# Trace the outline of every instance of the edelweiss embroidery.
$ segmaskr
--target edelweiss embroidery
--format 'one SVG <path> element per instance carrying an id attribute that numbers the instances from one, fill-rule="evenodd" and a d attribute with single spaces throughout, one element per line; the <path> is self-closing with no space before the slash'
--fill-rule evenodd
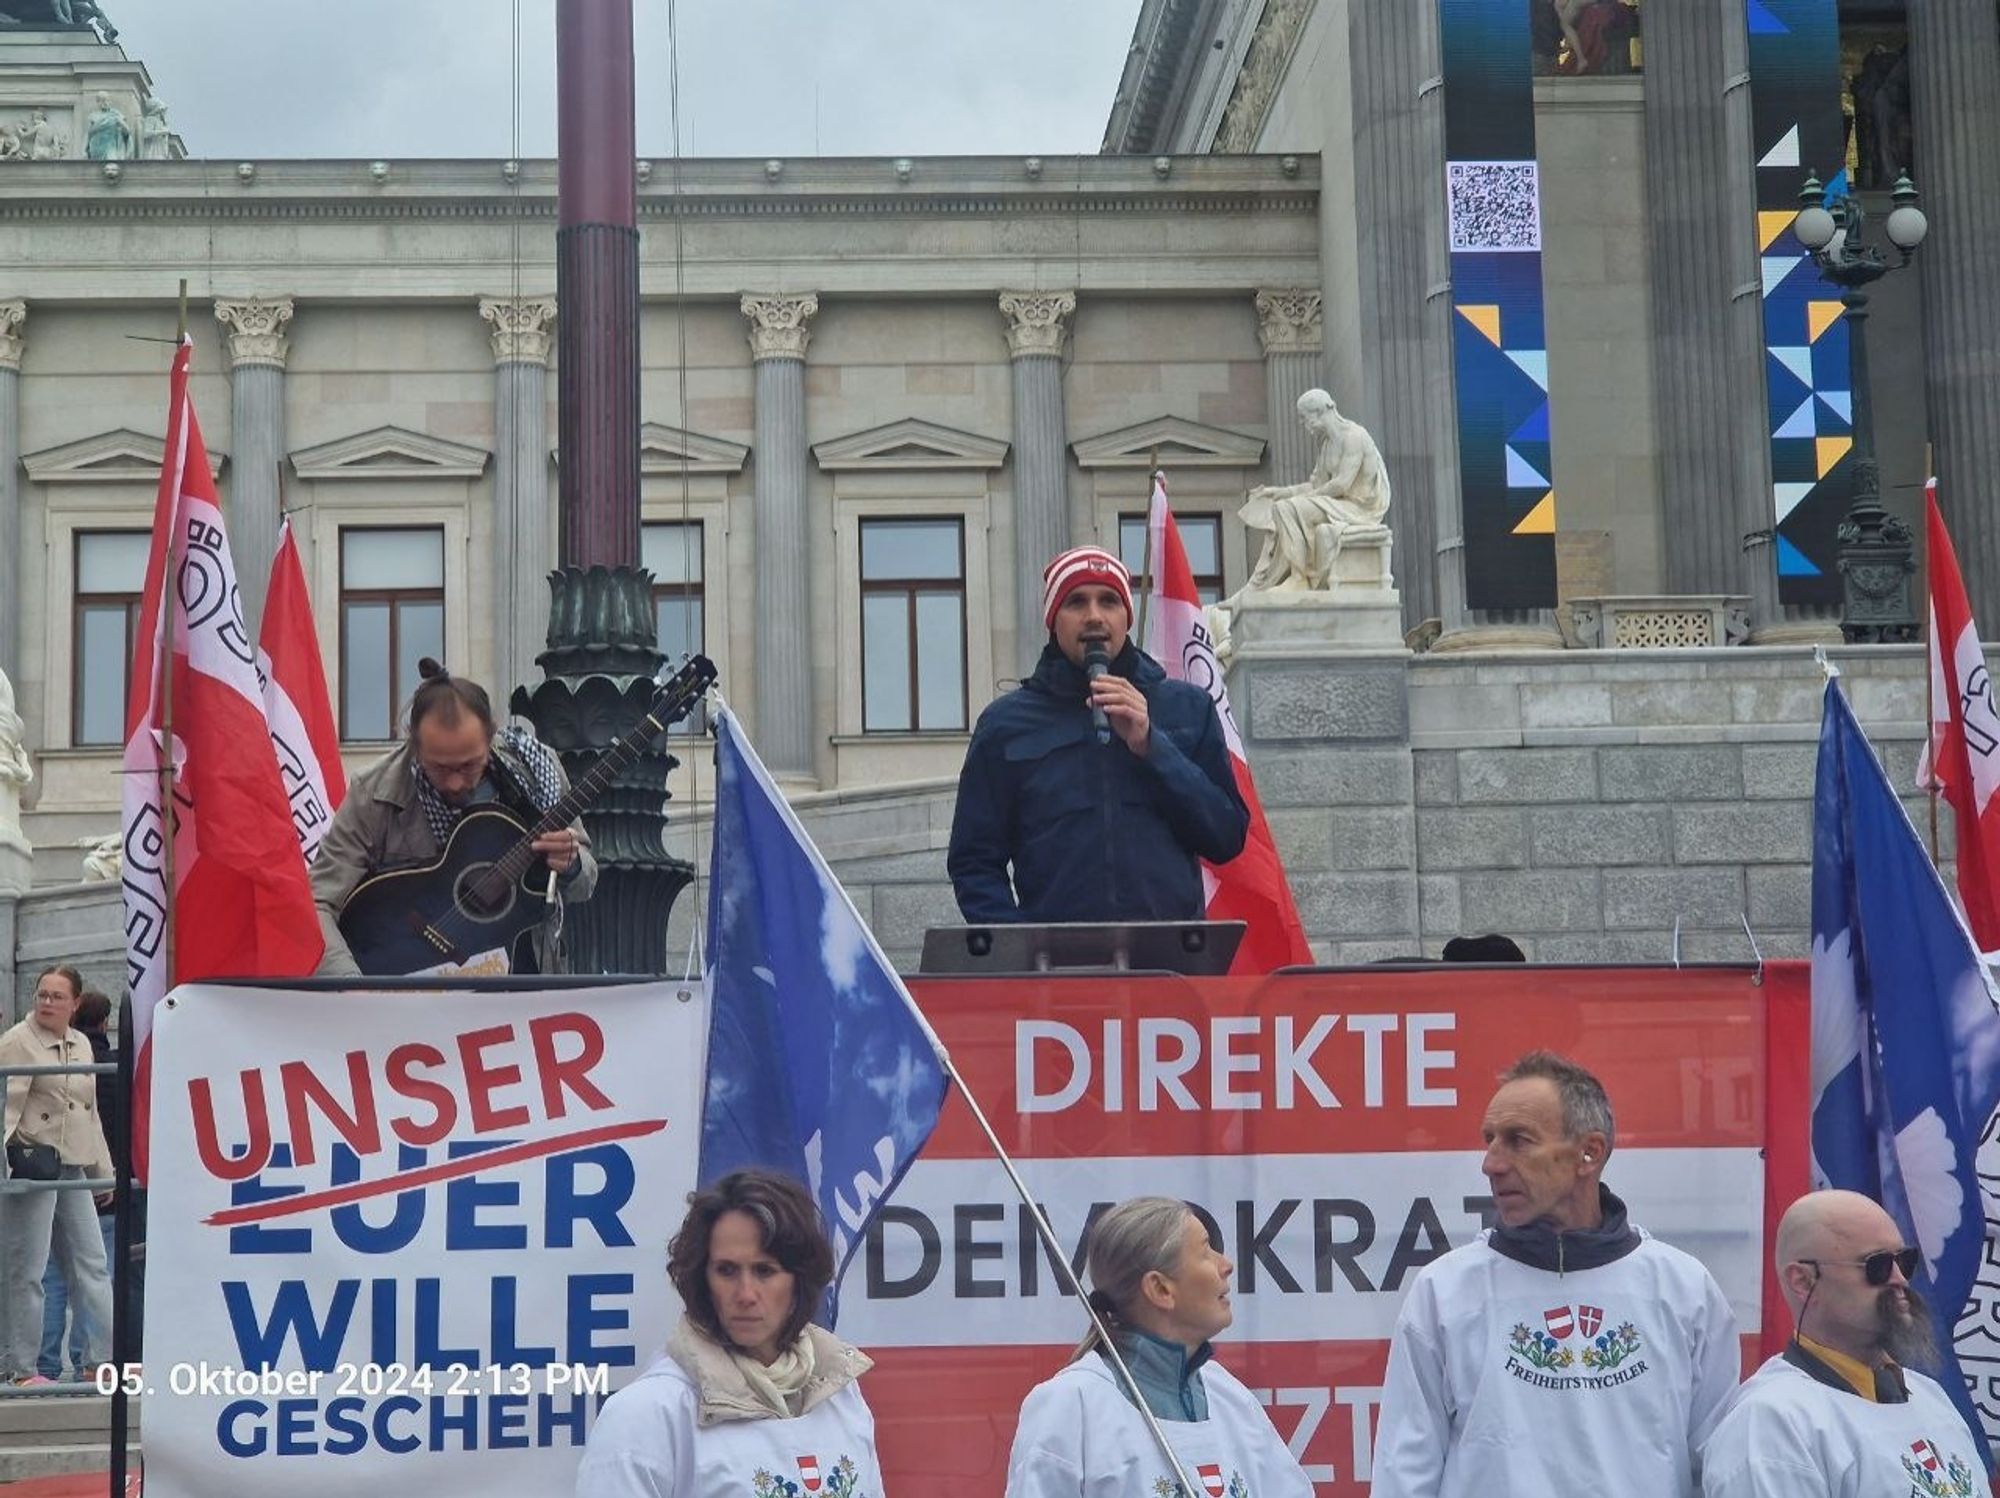
<path id="1" fill-rule="evenodd" d="M 1582 1361 L 1586 1367 L 1600 1371 L 1617 1368 L 1638 1351 L 1641 1344 L 1640 1336 L 1631 1322 L 1624 1322 L 1614 1331 L 1600 1334 L 1582 1353 Z"/>
<path id="2" fill-rule="evenodd" d="M 1608 1317 L 1603 1307 L 1581 1304 L 1550 1307 L 1542 1312 L 1543 1330 L 1519 1321 L 1510 1329 L 1505 1370 L 1525 1383 L 1551 1390 L 1608 1390 L 1648 1373 L 1650 1365 L 1639 1355 L 1644 1341 L 1633 1322 L 1621 1321 L 1611 1330 L 1603 1330 Z M 1568 1344 L 1579 1335 L 1583 1344 L 1579 1349 Z M 1566 1372 L 1581 1364 L 1581 1371 Z"/>
<path id="3" fill-rule="evenodd" d="M 1560 1343 L 1556 1337 L 1545 1333 L 1537 1333 L 1524 1323 L 1517 1323 L 1512 1330 L 1509 1346 L 1515 1355 L 1537 1368 L 1547 1370 L 1567 1368 L 1574 1362 L 1574 1354 Z"/>
<path id="4" fill-rule="evenodd" d="M 801 1480 L 794 1481 L 761 1468 L 753 1473 L 753 1498 L 801 1498 L 802 1493 L 814 1498 L 858 1498 L 858 1469 L 851 1458 L 843 1456 L 829 1474 L 822 1474 L 816 1457 L 802 1456 L 797 1459 Z"/>
<path id="5" fill-rule="evenodd" d="M 1915 1485 L 1912 1493 L 1927 1498 L 1971 1498 L 1975 1491 L 1973 1472 L 1956 1454 L 1945 1462 L 1933 1444 L 1926 1439 L 1913 1442 L 1910 1452 L 1901 1457 L 1902 1464 Z"/>
<path id="6" fill-rule="evenodd" d="M 1225 1486 L 1219 1464 L 1203 1464 L 1196 1469 L 1196 1475 L 1207 1498 L 1251 1498 L 1250 1488 L 1240 1474 L 1232 1469 Z M 1153 1498 L 1182 1498 L 1183 1491 L 1178 1483 L 1167 1477 L 1159 1477 L 1152 1486 Z"/>

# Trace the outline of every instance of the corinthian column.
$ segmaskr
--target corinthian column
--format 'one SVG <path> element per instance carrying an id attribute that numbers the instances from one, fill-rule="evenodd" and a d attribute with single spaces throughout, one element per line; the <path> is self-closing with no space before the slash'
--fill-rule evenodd
<path id="1" fill-rule="evenodd" d="M 1297 401 L 1307 390 L 1324 386 L 1322 294 L 1316 290 L 1292 289 L 1258 291 L 1254 299 L 1265 366 L 1269 444 L 1269 482 L 1276 485 L 1300 483 L 1309 478 L 1316 456 L 1315 448 L 1297 414 Z"/>
<path id="2" fill-rule="evenodd" d="M 556 310 L 553 296 L 513 298 L 481 297 L 478 313 L 488 323 L 495 366 L 495 461 L 493 499 L 493 614 L 491 632 L 496 700 L 507 701 L 515 685 L 529 684 L 536 657 L 546 642 L 549 600 L 547 577 L 555 565 L 548 460 L 547 374 Z"/>
<path id="3" fill-rule="evenodd" d="M 1004 292 L 999 296 L 1012 358 L 1015 565 L 1017 577 L 1017 666 L 1023 675 L 1032 671 L 1045 641 L 1041 620 L 1041 570 L 1050 558 L 1071 545 L 1067 490 L 1066 423 L 1060 359 L 1068 318 L 1076 308 L 1075 293 L 1067 292 Z"/>
<path id="4" fill-rule="evenodd" d="M 756 729 L 765 760 L 778 775 L 811 780 L 815 774 L 808 459 L 803 368 L 810 335 L 808 324 L 819 308 L 815 293 L 779 295 L 744 294 L 740 306 L 747 320 L 755 373 L 754 466 Z"/>
<path id="5" fill-rule="evenodd" d="M 19 411 L 19 373 L 26 342 L 20 330 L 27 316 L 27 304 L 23 299 L 0 300 L 0 674 L 20 680 L 19 642 L 26 591 L 20 584 L 19 569 L 21 554 L 19 470 L 21 450 Z"/>
<path id="6" fill-rule="evenodd" d="M 225 512 L 247 630 L 255 639 L 281 520 L 280 466 L 286 454 L 285 377 L 288 341 L 285 331 L 295 312 L 292 297 L 216 299 L 213 312 L 226 329 L 232 381 L 232 470 Z"/>
<path id="7" fill-rule="evenodd" d="M 1981 0 L 1913 0 L 1909 7 L 1916 174 L 1931 227 L 1920 253 L 1926 395 L 1941 507 L 1949 521 L 1976 617 L 1990 622 L 2000 619 L 2000 515 L 1987 497 L 2000 466 L 2000 235 L 2000 14 Z"/>

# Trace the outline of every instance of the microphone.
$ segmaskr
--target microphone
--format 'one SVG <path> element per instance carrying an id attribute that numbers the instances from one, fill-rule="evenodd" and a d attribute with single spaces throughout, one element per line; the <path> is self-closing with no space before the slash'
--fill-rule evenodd
<path id="1" fill-rule="evenodd" d="M 1102 641 L 1092 640 L 1085 645 L 1084 666 L 1087 681 L 1093 683 L 1107 674 L 1110 662 L 1108 654 Z M 1111 740 L 1111 729 L 1103 706 L 1093 702 L 1091 706 L 1091 716 L 1097 740 L 1101 745 L 1108 745 Z"/>

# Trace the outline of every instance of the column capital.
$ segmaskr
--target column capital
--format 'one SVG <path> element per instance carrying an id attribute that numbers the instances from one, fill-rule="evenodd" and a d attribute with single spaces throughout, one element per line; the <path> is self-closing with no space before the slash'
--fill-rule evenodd
<path id="1" fill-rule="evenodd" d="M 1266 356 L 1281 353 L 1317 353 L 1323 349 L 1323 313 L 1321 292 L 1302 288 L 1259 290 L 1255 295 L 1261 346 Z"/>
<path id="2" fill-rule="evenodd" d="M 288 296 L 267 298 L 217 299 L 214 304 L 214 315 L 228 330 L 228 346 L 231 368 L 260 365 L 284 368 L 288 354 L 288 338 L 284 331 L 294 315 L 294 300 Z"/>
<path id="3" fill-rule="evenodd" d="M 0 300 L 0 369 L 19 370 L 25 349 L 25 338 L 20 330 L 27 317 L 28 309 L 25 299 Z"/>
<path id="4" fill-rule="evenodd" d="M 557 302 L 553 296 L 500 297 L 481 296 L 478 305 L 480 316 L 491 325 L 490 342 L 495 364 L 523 363 L 546 366 L 552 345 Z"/>
<path id="5" fill-rule="evenodd" d="M 1011 356 L 1016 359 L 1032 355 L 1059 356 L 1066 332 L 1065 320 L 1076 310 L 1075 292 L 1031 292 L 1002 292 L 998 299 L 999 308 L 1008 321 L 1007 334 Z"/>
<path id="6" fill-rule="evenodd" d="M 783 359 L 803 361 L 810 339 L 808 323 L 819 309 L 816 293 L 790 294 L 762 294 L 746 293 L 741 296 L 740 311 L 750 322 L 749 336 L 754 360 Z"/>

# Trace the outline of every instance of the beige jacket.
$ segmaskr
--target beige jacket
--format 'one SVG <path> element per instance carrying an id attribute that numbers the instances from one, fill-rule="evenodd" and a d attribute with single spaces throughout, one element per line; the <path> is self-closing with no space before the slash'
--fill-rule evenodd
<path id="1" fill-rule="evenodd" d="M 88 1178 L 109 1178 L 115 1173 L 97 1111 L 96 1078 L 89 1072 L 66 1075 L 10 1076 L 6 1079 L 3 1137 L 25 1143 L 54 1145 L 64 1165 L 83 1167 Z M 87 1037 L 72 1026 L 61 1037 L 50 1033 L 28 1017 L 0 1035 L 0 1066 L 90 1063 L 96 1060 Z"/>
<path id="2" fill-rule="evenodd" d="M 326 949 L 317 971 L 321 975 L 358 975 L 358 968 L 337 926 L 341 908 L 362 880 L 387 870 L 435 863 L 442 852 L 416 795 L 411 749 L 406 742 L 353 780 L 312 864 L 311 881 Z M 571 825 L 579 840 L 577 873 L 559 886 L 563 900 L 573 904 L 589 899 L 597 878 L 597 865 L 580 822 Z M 528 770 L 497 742 L 493 751 L 524 784 L 532 782 Z"/>
<path id="3" fill-rule="evenodd" d="M 727 1350 L 705 1335 L 684 1314 L 668 1341 L 666 1352 L 694 1384 L 698 1397 L 697 1425 L 703 1427 L 731 1421 L 777 1418 L 770 1406 L 757 1396 Z M 800 1415 L 806 1413 L 857 1380 L 874 1365 L 867 1355 L 816 1325 L 809 1323 L 803 1335 L 814 1344 L 814 1372 L 804 1386 Z"/>

